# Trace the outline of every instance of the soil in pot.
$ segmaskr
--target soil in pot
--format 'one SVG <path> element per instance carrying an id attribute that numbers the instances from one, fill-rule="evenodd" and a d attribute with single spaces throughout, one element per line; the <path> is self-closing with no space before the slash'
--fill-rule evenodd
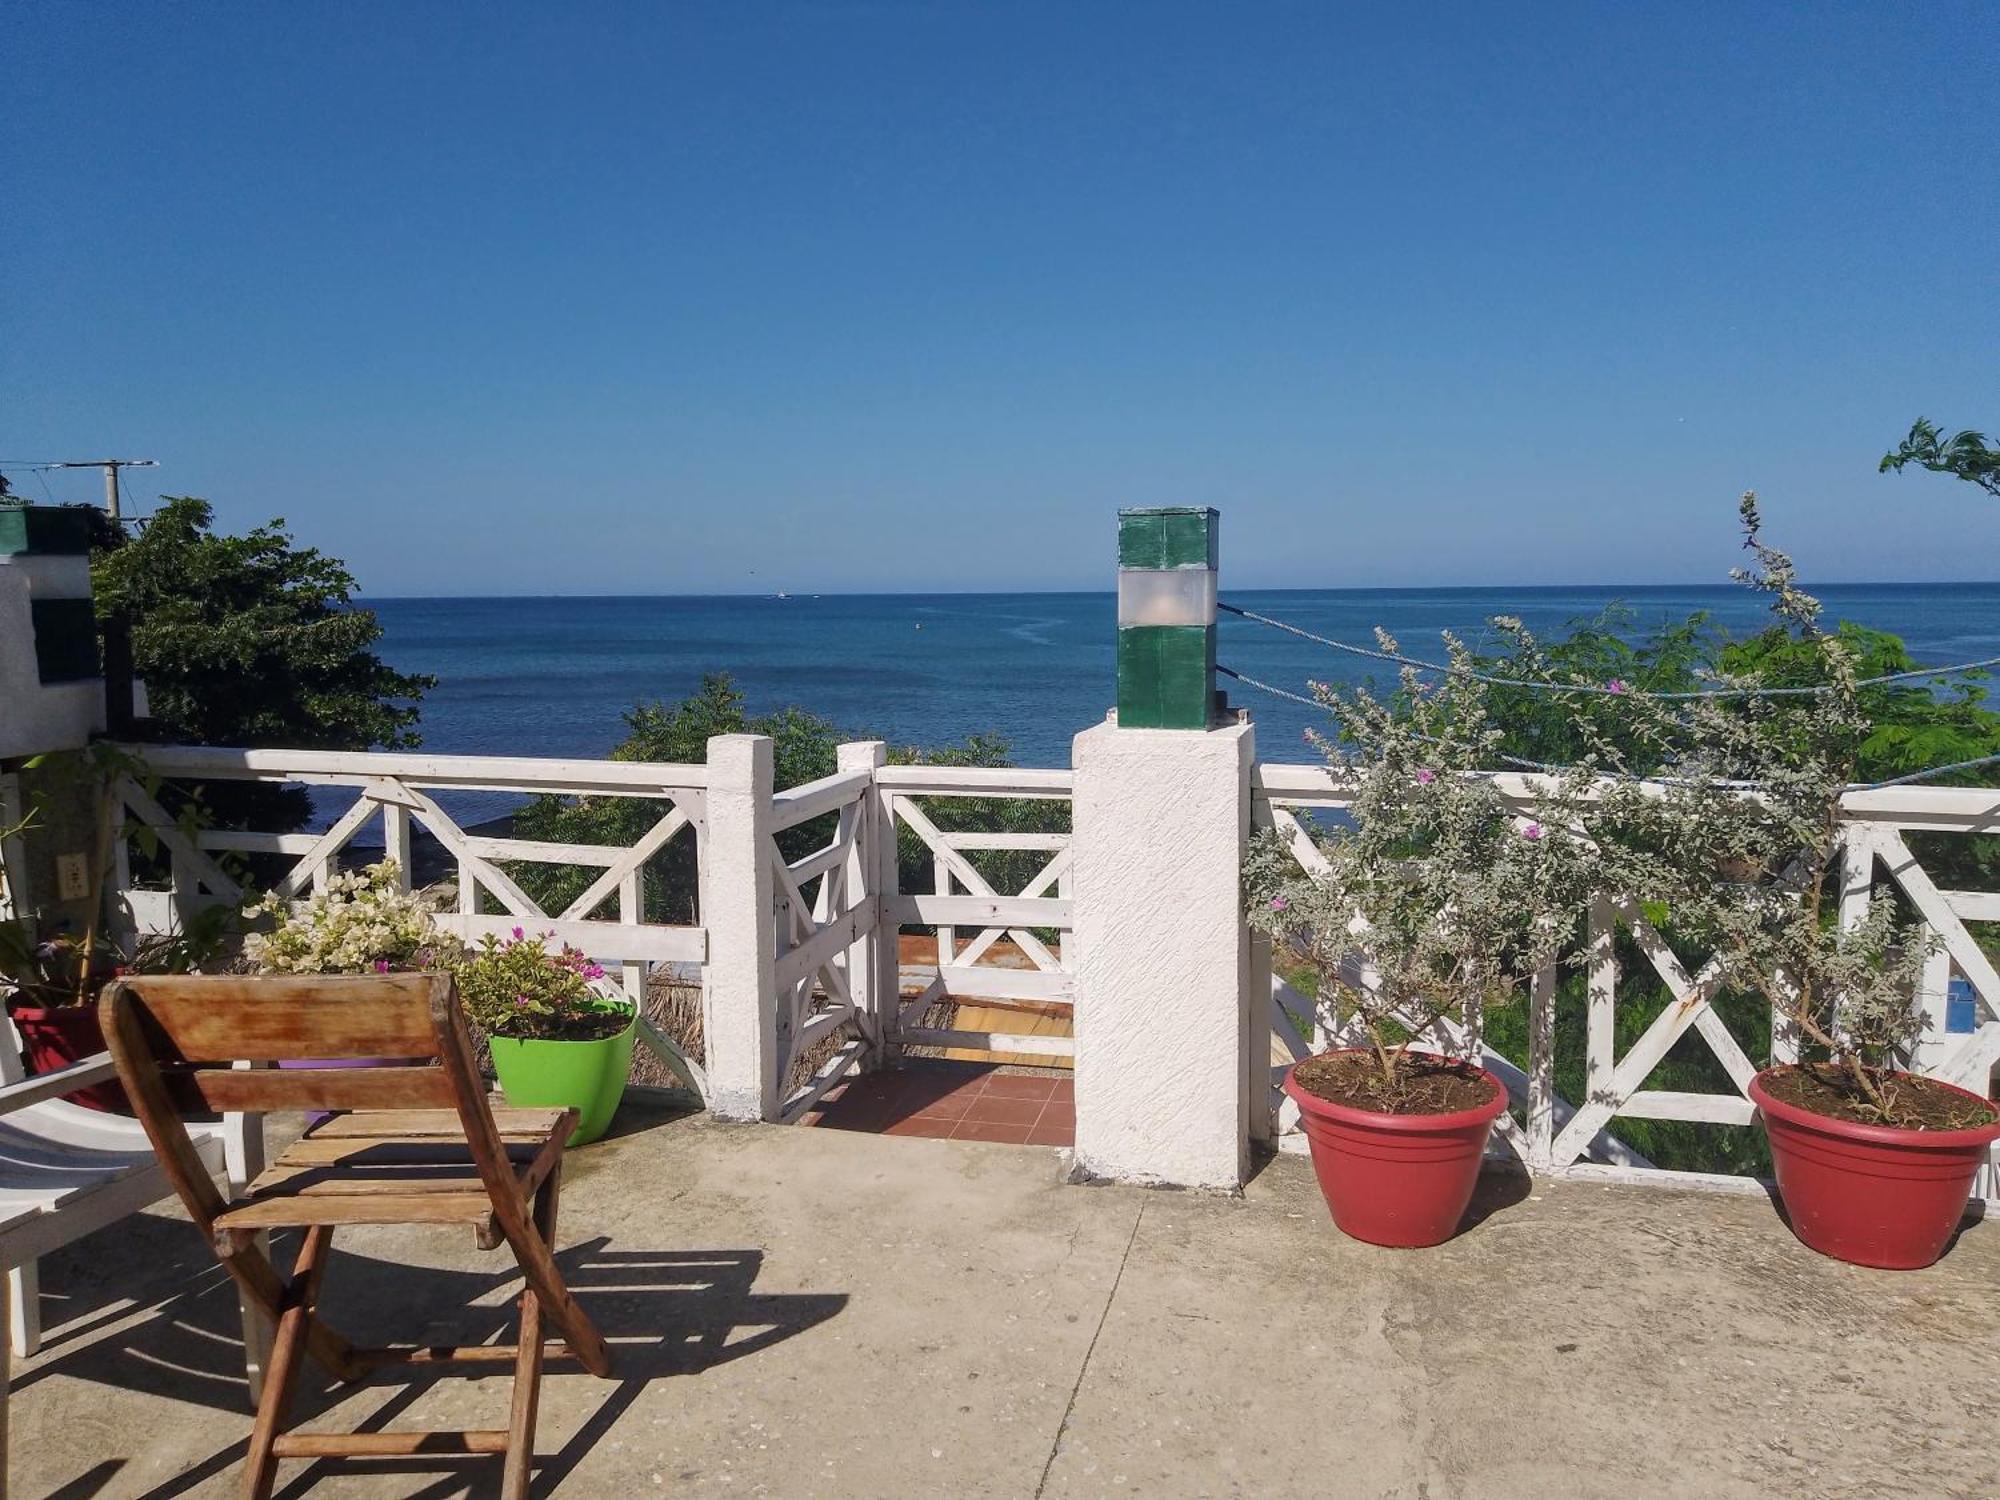
<path id="1" fill-rule="evenodd" d="M 1888 1075 L 1900 1120 L 1916 1124 L 1884 1125 L 1838 1070 L 1811 1064 L 1774 1067 L 1753 1078 L 1749 1089 L 1769 1139 L 1779 1192 L 1793 1231 L 1808 1247 L 1850 1263 L 1888 1269 L 1913 1269 L 1932 1264 L 1942 1253 L 1963 1216 L 1975 1174 L 2000 1132 L 2000 1110 L 1978 1095 L 1937 1081 L 1904 1074 Z"/>
<path id="2" fill-rule="evenodd" d="M 1491 1073 L 1466 1063 L 1427 1054 L 1405 1053 L 1394 1081 L 1384 1078 L 1372 1050 L 1342 1050 L 1303 1061 L 1286 1074 L 1285 1092 L 1298 1104 L 1319 1184 L 1337 1226 L 1354 1238 L 1389 1247 L 1410 1248 L 1439 1244 L 1455 1233 L 1472 1197 L 1492 1123 L 1507 1106 L 1505 1087 Z"/>
<path id="3" fill-rule="evenodd" d="M 610 1124 L 629 1076 L 637 1019 L 635 1008 L 608 1004 L 567 1023 L 540 1028 L 555 1035 L 517 1037 L 489 1036 L 493 1064 L 509 1104 L 518 1107 L 565 1107 L 578 1109 L 580 1119 L 567 1144 L 580 1145 L 598 1139 Z"/>

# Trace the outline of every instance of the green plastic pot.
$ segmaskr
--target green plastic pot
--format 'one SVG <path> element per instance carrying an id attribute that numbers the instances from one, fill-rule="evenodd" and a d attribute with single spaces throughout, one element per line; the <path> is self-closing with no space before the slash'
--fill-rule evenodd
<path id="1" fill-rule="evenodd" d="M 567 1144 L 575 1147 L 600 1138 L 610 1124 L 628 1079 L 636 1030 L 637 1011 L 628 1005 L 607 1004 L 600 1009 L 628 1013 L 628 1022 L 617 1035 L 597 1040 L 581 1041 L 489 1037 L 493 1061 L 508 1104 L 515 1107 L 558 1107 L 578 1109 L 580 1119 Z"/>

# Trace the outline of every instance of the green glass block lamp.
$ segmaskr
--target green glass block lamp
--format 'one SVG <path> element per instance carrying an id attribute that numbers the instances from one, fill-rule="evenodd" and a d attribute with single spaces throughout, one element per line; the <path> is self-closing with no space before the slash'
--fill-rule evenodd
<path id="1" fill-rule="evenodd" d="M 1211 508 L 1161 507 L 1119 511 L 1117 721 L 1125 728 L 1207 729 L 1215 718 L 1215 645 L 1219 512 Z"/>

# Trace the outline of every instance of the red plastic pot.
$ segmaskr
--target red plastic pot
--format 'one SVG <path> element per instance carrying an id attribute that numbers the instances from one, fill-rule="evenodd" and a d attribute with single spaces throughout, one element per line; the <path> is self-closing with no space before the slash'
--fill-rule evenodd
<path id="1" fill-rule="evenodd" d="M 1493 1090 L 1492 1100 L 1473 1109 L 1446 1114 L 1387 1114 L 1330 1102 L 1297 1085 L 1288 1069 L 1282 1088 L 1299 1107 L 1318 1182 L 1337 1226 L 1353 1238 L 1388 1247 L 1415 1248 L 1439 1244 L 1454 1235 L 1472 1198 L 1492 1125 L 1509 1103 L 1504 1083 L 1488 1070 L 1479 1071 Z"/>
<path id="2" fill-rule="evenodd" d="M 1774 1098 L 1763 1087 L 1768 1071 L 1752 1079 L 1749 1092 L 1767 1132 L 1780 1196 L 1795 1235 L 1811 1249 L 1850 1263 L 1888 1269 L 1916 1269 L 1937 1261 L 1964 1213 L 1975 1174 L 2000 1132 L 2000 1114 L 1986 1125 L 1955 1131 L 1927 1131 L 1841 1121 Z M 1992 1106 L 1978 1094 L 1953 1088 L 1968 1099 Z"/>
<path id="3" fill-rule="evenodd" d="M 44 1007 L 17 1005 L 8 1011 L 20 1036 L 31 1074 L 48 1074 L 107 1050 L 96 1004 L 75 1006 Z M 111 1081 L 79 1089 L 62 1097 L 72 1103 L 103 1112 L 128 1114 L 132 1112 L 122 1084 Z"/>

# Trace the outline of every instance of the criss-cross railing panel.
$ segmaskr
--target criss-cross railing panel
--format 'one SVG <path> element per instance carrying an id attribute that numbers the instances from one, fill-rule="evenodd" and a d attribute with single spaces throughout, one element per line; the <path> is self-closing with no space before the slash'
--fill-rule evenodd
<path id="1" fill-rule="evenodd" d="M 320 832 L 192 828 L 175 819 L 154 795 L 129 778 L 115 788 L 125 817 L 111 875 L 115 907 L 133 934 L 173 934 L 197 909 L 217 903 L 241 904 L 249 893 L 239 866 L 252 857 L 264 865 L 260 889 L 294 901 L 322 891 L 338 870 L 374 857 L 395 861 L 403 888 L 412 884 L 414 838 L 419 831 L 435 841 L 456 872 L 457 910 L 438 913 L 438 927 L 468 942 L 520 928 L 570 944 L 610 969 L 603 987 L 640 1003 L 643 1039 L 685 1082 L 705 1093 L 702 1071 L 643 1014 L 647 982 L 655 965 L 698 967 L 707 957 L 704 927 L 647 921 L 644 909 L 644 867 L 678 838 L 701 839 L 705 766 L 382 754 L 145 747 L 147 768 L 164 783 L 246 782 L 353 790 L 353 800 Z M 661 816 L 628 846 L 545 842 L 467 831 L 432 794 L 463 790 L 633 798 L 654 802 Z M 597 872 L 583 892 L 553 915 L 524 889 L 509 865 L 570 866 Z M 164 889 L 134 879 L 132 834 L 146 828 L 169 864 Z M 370 828 L 379 828 L 380 854 L 355 848 Z M 615 916 L 599 915 L 615 899 Z"/>
<path id="2" fill-rule="evenodd" d="M 1070 895 L 1071 836 L 1066 827 L 961 829 L 940 827 L 938 805 L 973 799 L 999 807 L 1066 802 L 1071 794 L 1069 772 L 999 768 L 886 766 L 876 773 L 892 825 L 908 832 L 928 857 L 931 889 L 904 891 L 898 886 L 883 893 L 884 923 L 889 931 L 928 930 L 936 939 L 935 964 L 914 963 L 901 970 L 902 1003 L 893 1037 L 895 1042 L 1054 1062 L 1074 1057 L 1074 1041 L 1067 1035 L 923 1025 L 926 1015 L 939 1001 L 968 1000 L 1064 1007 L 1073 1004 L 1074 916 Z M 996 884 L 994 856 L 1007 856 L 1015 877 L 1003 888 Z M 1067 823 L 1060 816 L 1037 821 Z"/>

